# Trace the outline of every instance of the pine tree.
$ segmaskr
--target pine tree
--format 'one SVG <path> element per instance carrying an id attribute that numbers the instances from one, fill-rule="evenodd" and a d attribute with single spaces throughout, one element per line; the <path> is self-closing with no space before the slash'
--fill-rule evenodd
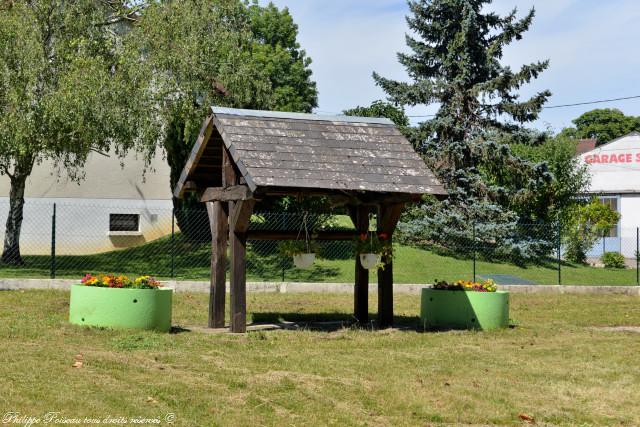
<path id="1" fill-rule="evenodd" d="M 470 223 L 483 223 L 484 239 L 494 243 L 508 241 L 518 223 L 542 220 L 539 214 L 526 208 L 537 196 L 541 187 L 548 186 L 552 178 L 544 163 L 535 164 L 522 160 L 513 154 L 508 145 L 497 142 L 505 139 L 504 134 L 517 134 L 522 132 L 524 124 L 536 119 L 551 92 L 543 91 L 524 101 L 519 100 L 518 90 L 548 67 L 548 61 L 531 63 L 514 72 L 510 67 L 501 64 L 504 48 L 529 29 L 535 13 L 532 8 L 524 18 L 518 19 L 516 9 L 504 16 L 485 11 L 491 0 L 409 0 L 411 15 L 407 17 L 408 26 L 418 37 L 407 36 L 407 44 L 412 53 L 399 53 L 398 57 L 411 79 L 410 83 L 391 80 L 374 73 L 374 79 L 387 93 L 390 101 L 403 106 L 440 104 L 435 118 L 421 123 L 412 135 L 414 145 L 450 192 L 450 197 L 445 201 L 428 203 L 413 213 L 413 220 L 409 224 L 412 233 L 420 233 L 429 240 L 468 241 Z M 521 241 L 518 252 L 525 250 Z"/>

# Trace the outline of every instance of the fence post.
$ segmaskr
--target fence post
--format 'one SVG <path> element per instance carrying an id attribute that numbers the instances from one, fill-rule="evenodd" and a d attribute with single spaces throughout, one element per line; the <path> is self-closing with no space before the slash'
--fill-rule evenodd
<path id="1" fill-rule="evenodd" d="M 281 280 L 283 282 L 285 282 L 286 261 L 286 260 L 284 256 L 282 256 L 281 259 L 281 269 L 282 267 Z"/>
<path id="2" fill-rule="evenodd" d="M 603 256 L 606 252 L 606 240 L 605 235 L 606 237 L 606 233 L 607 232 L 603 231 L 602 236 L 603 252 Z"/>
<path id="3" fill-rule="evenodd" d="M 558 274 L 558 285 L 562 285 L 561 266 L 561 253 L 562 231 L 562 226 L 561 221 L 558 220 L 557 231 L 557 252 Z"/>
<path id="4" fill-rule="evenodd" d="M 55 202 L 53 205 L 52 219 L 51 228 L 51 258 L 50 275 L 51 279 L 55 279 L 56 275 L 56 221 L 57 217 L 56 213 L 57 207 Z"/>
<path id="5" fill-rule="evenodd" d="M 172 215 L 171 238 L 171 246 L 170 250 L 171 252 L 171 256 L 170 275 L 172 279 L 175 278 L 175 208 L 172 208 Z"/>
<path id="6" fill-rule="evenodd" d="M 636 234 L 636 251 L 635 255 L 636 261 L 636 282 L 640 287 L 640 227 L 637 227 Z"/>
<path id="7" fill-rule="evenodd" d="M 476 237 L 476 225 L 474 221 L 472 228 L 472 237 L 473 257 L 473 282 L 476 282 L 476 260 L 477 256 Z"/>

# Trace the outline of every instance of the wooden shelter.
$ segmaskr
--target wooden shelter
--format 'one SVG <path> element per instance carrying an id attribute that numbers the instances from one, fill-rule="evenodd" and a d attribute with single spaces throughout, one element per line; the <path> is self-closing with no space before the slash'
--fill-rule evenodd
<path id="1" fill-rule="evenodd" d="M 249 222 L 256 202 L 272 197 L 308 195 L 327 196 L 334 205 L 346 206 L 358 233 L 368 231 L 370 212 L 377 213 L 377 231 L 387 233 L 391 237 L 406 203 L 417 201 L 423 194 L 446 195 L 445 191 L 409 143 L 389 119 L 257 111 L 213 107 L 210 115 L 206 120 L 174 191 L 175 197 L 182 197 L 186 191 L 196 191 L 201 201 L 207 204 L 212 237 L 211 288 L 209 327 L 224 327 L 227 243 L 230 247 L 231 332 L 246 331 L 246 285 L 245 260 L 247 240 L 277 240 L 296 239 L 296 234 L 289 231 L 249 231 Z M 383 327 L 391 326 L 393 321 L 393 267 L 389 258 L 386 268 L 378 271 L 378 326 Z M 355 268 L 354 308 L 356 319 L 360 322 L 368 322 L 368 274 L 356 257 Z M 351 240 L 355 232 L 327 232 L 317 234 L 317 240 Z"/>

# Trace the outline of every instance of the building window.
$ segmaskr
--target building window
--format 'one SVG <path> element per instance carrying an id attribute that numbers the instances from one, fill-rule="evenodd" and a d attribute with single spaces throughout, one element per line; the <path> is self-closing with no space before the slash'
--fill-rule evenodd
<path id="1" fill-rule="evenodd" d="M 601 197 L 600 199 L 601 203 L 602 203 L 608 206 L 615 212 L 619 212 L 618 207 L 618 200 L 620 200 L 616 197 Z M 618 237 L 618 227 L 614 225 L 605 236 L 614 238 Z"/>
<path id="2" fill-rule="evenodd" d="M 139 214 L 110 214 L 109 229 L 110 232 L 139 232 Z"/>

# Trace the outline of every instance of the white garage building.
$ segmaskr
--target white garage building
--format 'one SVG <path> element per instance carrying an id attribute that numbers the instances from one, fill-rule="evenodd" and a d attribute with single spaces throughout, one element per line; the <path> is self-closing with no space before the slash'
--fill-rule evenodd
<path id="1" fill-rule="evenodd" d="M 627 258 L 635 258 L 635 253 L 637 246 L 637 235 L 640 224 L 640 133 L 634 132 L 579 155 L 582 161 L 587 164 L 591 175 L 590 194 L 598 196 L 603 202 L 608 204 L 621 215 L 620 223 L 594 248 L 589 255 L 593 257 L 599 256 L 605 251 L 613 251 L 620 252 Z"/>
<path id="2" fill-rule="evenodd" d="M 45 255 L 50 253 L 51 245 L 53 205 L 56 204 L 56 250 L 58 255 L 77 255 L 99 253 L 139 245 L 171 233 L 173 216 L 169 166 L 160 153 L 153 160 L 150 169 L 143 175 L 144 161 L 133 152 L 121 161 L 117 156 L 94 153 L 90 154 L 85 167 L 86 178 L 79 183 L 70 180 L 62 170 L 60 177 L 51 161 L 36 165 L 26 184 L 24 216 L 20 242 L 22 255 Z M 8 211 L 10 182 L 7 176 L 0 176 L 0 246 L 4 240 L 5 225 Z"/>

